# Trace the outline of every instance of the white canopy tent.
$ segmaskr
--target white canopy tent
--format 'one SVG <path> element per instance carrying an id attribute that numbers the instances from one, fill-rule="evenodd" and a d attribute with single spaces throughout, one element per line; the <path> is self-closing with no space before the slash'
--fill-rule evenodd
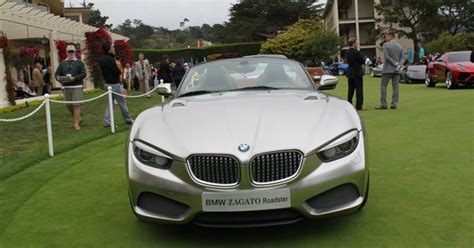
<path id="1" fill-rule="evenodd" d="M 58 58 L 58 53 L 55 46 L 54 40 L 63 40 L 74 43 L 79 43 L 83 48 L 85 45 L 85 33 L 97 31 L 97 28 L 59 16 L 48 13 L 44 11 L 6 0 L 0 0 L 0 32 L 11 40 L 19 40 L 41 38 L 45 37 L 49 39 L 49 46 L 52 70 L 56 69 L 59 63 Z M 5 89 L 5 83 L 4 77 L 5 66 L 1 49 L 0 50 L 0 106 L 6 105 L 7 100 Z M 128 38 L 114 33 L 110 33 L 113 40 L 128 40 Z"/>

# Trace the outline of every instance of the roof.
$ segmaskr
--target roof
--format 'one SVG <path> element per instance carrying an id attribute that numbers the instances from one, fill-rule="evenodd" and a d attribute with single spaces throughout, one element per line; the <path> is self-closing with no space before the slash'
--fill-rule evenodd
<path id="1" fill-rule="evenodd" d="M 81 40 L 86 32 L 93 32 L 99 29 L 95 27 L 91 26 L 40 10 L 32 7 L 27 7 L 23 4 L 18 4 L 15 2 L 4 0 L 0 0 L 0 19 L 2 30 L 7 34 L 10 39 L 20 39 L 39 38 L 50 35 L 48 33 L 55 30 L 58 34 L 58 39 L 69 40 Z M 112 38 L 116 40 L 128 40 L 128 38 L 117 34 L 111 33 Z"/>
<path id="2" fill-rule="evenodd" d="M 69 7 L 64 9 L 64 15 L 67 16 L 68 14 L 77 13 L 81 13 L 83 22 L 86 23 L 88 23 L 90 17 L 92 12 L 92 9 L 89 7 Z"/>

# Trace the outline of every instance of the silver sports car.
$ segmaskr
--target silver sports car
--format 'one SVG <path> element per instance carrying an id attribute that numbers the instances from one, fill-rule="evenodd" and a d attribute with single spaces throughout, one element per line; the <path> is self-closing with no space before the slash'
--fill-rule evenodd
<path id="1" fill-rule="evenodd" d="M 289 59 L 270 57 L 255 57 L 223 60 L 195 66 L 188 71 L 176 93 L 160 87 L 160 94 L 169 96 L 170 100 L 162 105 L 147 110 L 138 116 L 131 130 L 127 144 L 127 172 L 131 207 L 136 216 L 142 220 L 163 223 L 193 223 L 204 226 L 223 227 L 248 226 L 262 226 L 291 223 L 306 218 L 314 219 L 352 212 L 362 208 L 368 199 L 369 177 L 366 152 L 366 142 L 364 126 L 355 109 L 346 101 L 320 92 L 301 63 Z M 320 85 L 333 84 L 336 79 L 330 76 L 322 76 Z"/>

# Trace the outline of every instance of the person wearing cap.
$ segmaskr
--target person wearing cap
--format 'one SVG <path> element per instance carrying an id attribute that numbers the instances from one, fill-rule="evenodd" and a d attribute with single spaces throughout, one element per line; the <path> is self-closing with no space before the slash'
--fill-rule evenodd
<path id="1" fill-rule="evenodd" d="M 115 58 L 115 49 L 113 44 L 109 41 L 102 42 L 102 48 L 103 54 L 100 59 L 99 63 L 105 83 L 105 88 L 111 87 L 112 91 L 119 94 L 125 94 L 124 89 L 122 84 L 120 78 L 122 74 L 120 70 L 117 65 Z M 113 94 L 113 98 L 118 102 L 123 118 L 126 124 L 130 125 L 133 124 L 133 120 L 130 115 L 128 109 L 127 104 L 124 97 L 119 95 Z M 108 102 L 107 101 L 104 113 L 104 127 L 110 127 L 111 122 L 110 117 Z"/>
<path id="2" fill-rule="evenodd" d="M 74 45 L 68 45 L 66 49 L 68 56 L 65 60 L 60 63 L 57 69 L 55 74 L 56 80 L 60 82 L 63 85 L 65 101 L 71 102 L 72 101 L 80 101 L 84 99 L 83 92 L 83 80 L 86 76 L 86 71 L 84 63 L 76 57 L 76 49 Z M 80 103 L 71 103 L 66 105 L 68 109 L 73 117 L 73 128 L 76 130 L 80 130 L 81 115 L 80 110 Z"/>

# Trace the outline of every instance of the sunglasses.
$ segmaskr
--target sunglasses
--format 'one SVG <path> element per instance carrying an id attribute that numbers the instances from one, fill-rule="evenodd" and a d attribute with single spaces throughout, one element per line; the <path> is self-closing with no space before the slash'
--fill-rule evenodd
<path id="1" fill-rule="evenodd" d="M 68 51 L 68 53 L 75 53 L 75 51 Z"/>

